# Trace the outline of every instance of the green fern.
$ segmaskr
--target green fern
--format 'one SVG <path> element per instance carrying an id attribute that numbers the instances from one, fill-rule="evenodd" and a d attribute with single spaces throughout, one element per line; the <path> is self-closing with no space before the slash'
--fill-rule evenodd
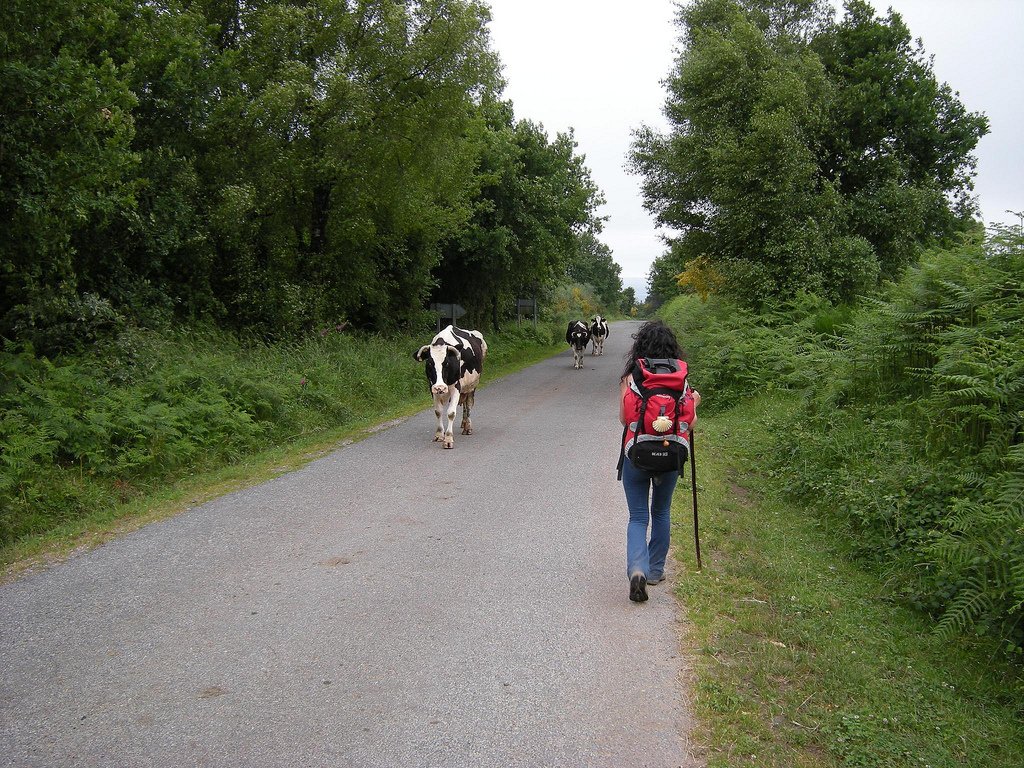
<path id="1" fill-rule="evenodd" d="M 969 579 L 968 584 L 953 600 L 946 611 L 940 619 L 934 630 L 935 634 L 944 639 L 951 639 L 954 635 L 964 632 L 976 622 L 979 617 L 992 610 L 993 602 L 984 583 L 976 579 Z"/>

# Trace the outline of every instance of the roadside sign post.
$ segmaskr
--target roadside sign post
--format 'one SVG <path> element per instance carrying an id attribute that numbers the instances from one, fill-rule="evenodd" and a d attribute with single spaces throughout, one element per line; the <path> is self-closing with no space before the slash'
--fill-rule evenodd
<path id="1" fill-rule="evenodd" d="M 517 299 L 517 324 L 521 327 L 522 314 L 532 314 L 534 329 L 537 330 L 537 302 L 535 298 L 533 299 Z"/>
<path id="2" fill-rule="evenodd" d="M 438 314 L 437 327 L 438 332 L 448 325 L 455 325 L 456 320 L 460 318 L 466 314 L 466 310 L 458 304 L 454 303 L 431 303 L 429 306 L 430 311 Z"/>

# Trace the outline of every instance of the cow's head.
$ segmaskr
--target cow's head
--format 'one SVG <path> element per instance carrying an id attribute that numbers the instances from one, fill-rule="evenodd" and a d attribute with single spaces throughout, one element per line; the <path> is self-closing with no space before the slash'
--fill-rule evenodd
<path id="1" fill-rule="evenodd" d="M 458 349 L 450 345 L 423 345 L 413 356 L 418 362 L 425 362 L 425 373 L 431 393 L 436 394 L 445 394 L 451 386 L 455 385 L 459 381 L 461 374 L 461 356 Z"/>

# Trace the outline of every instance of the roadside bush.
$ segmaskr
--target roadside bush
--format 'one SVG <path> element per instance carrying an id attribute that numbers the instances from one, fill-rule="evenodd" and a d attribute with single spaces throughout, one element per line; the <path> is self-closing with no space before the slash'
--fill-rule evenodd
<path id="1" fill-rule="evenodd" d="M 594 288 L 587 284 L 557 285 L 550 299 L 541 309 L 541 315 L 544 321 L 562 329 L 561 336 L 564 342 L 565 329 L 570 321 L 579 320 L 589 323 L 590 318 L 597 314 L 609 314 L 604 311 Z"/>
<path id="2" fill-rule="evenodd" d="M 1024 242 L 1018 233 L 1000 229 L 986 240 L 966 240 L 954 250 L 932 252 L 880 296 L 863 300 L 858 309 L 824 307 L 809 297 L 756 316 L 714 296 L 704 306 L 694 297 L 679 298 L 662 310 L 692 355 L 693 378 L 710 408 L 727 406 L 757 392 L 785 389 L 798 391 L 803 399 L 802 416 L 764 424 L 769 458 L 781 489 L 799 498 L 827 524 L 838 523 L 837 533 L 861 556 L 892 572 L 891 589 L 937 619 L 936 630 L 947 638 L 961 632 L 998 635 L 1008 650 L 1019 654 L 1024 643 L 1024 411 Z"/>
<path id="3" fill-rule="evenodd" d="M 1024 527 L 1024 291 L 1019 278 L 1024 271 L 1020 240 L 1004 230 L 986 242 L 972 240 L 953 250 L 931 253 L 892 290 L 891 296 L 868 307 L 849 333 L 849 359 L 822 394 L 813 418 L 820 422 L 841 407 L 849 411 L 874 411 L 872 433 L 897 435 L 904 456 L 889 455 L 879 478 L 923 464 L 924 476 L 912 474 L 903 485 L 901 502 L 889 506 L 901 514 L 898 545 L 916 565 L 914 603 L 939 616 L 938 632 L 951 636 L 957 632 L 998 633 L 1016 653 L 1024 642 L 1021 608 L 1024 603 L 1024 545 L 1019 535 Z"/>
<path id="4" fill-rule="evenodd" d="M 831 316 L 834 311 L 827 302 L 806 294 L 775 309 L 759 313 L 720 296 L 710 295 L 705 303 L 693 294 L 673 298 L 658 310 L 658 316 L 675 329 L 691 370 L 690 383 L 700 390 L 703 398 L 701 408 L 709 412 L 730 407 L 757 393 L 775 390 L 806 390 L 829 365 L 835 353 L 836 340 L 832 333 L 824 334 L 815 331 L 823 315 Z"/>
<path id="5" fill-rule="evenodd" d="M 57 289 L 41 291 L 35 294 L 28 303 L 17 305 L 11 309 L 3 320 L 15 336 L 33 347 L 38 354 L 48 356 L 77 352 L 98 341 L 114 335 L 124 324 L 124 318 L 115 311 L 109 300 L 92 293 L 78 294 L 63 286 Z"/>

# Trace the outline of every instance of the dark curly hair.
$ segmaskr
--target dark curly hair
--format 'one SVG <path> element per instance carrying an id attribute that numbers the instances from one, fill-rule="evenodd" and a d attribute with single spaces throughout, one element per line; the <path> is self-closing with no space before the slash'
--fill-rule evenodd
<path id="1" fill-rule="evenodd" d="M 645 358 L 663 359 L 667 358 L 676 359 L 684 359 L 684 354 L 673 331 L 663 322 L 659 320 L 645 322 L 632 337 L 634 341 L 631 349 L 624 358 L 625 367 L 621 379 L 629 376 L 637 360 Z"/>

